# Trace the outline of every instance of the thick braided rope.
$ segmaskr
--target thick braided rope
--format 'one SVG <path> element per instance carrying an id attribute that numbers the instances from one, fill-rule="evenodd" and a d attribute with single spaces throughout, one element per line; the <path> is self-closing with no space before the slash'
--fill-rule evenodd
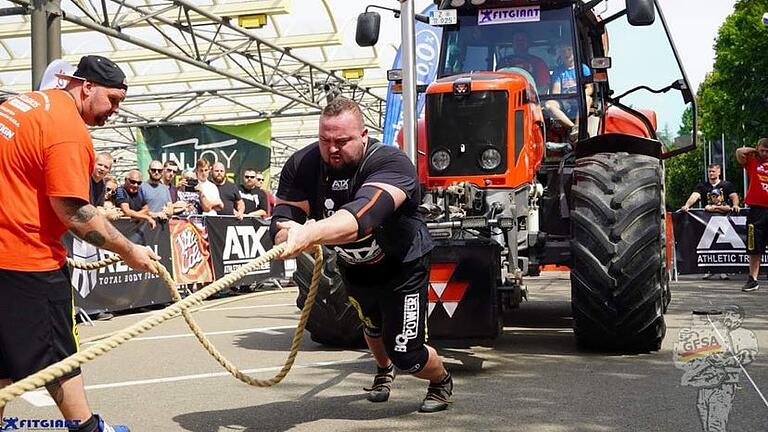
<path id="1" fill-rule="evenodd" d="M 191 295 L 90 347 L 72 355 L 0 390 L 0 407 L 28 391 L 39 388 L 73 370 L 81 365 L 106 353 L 135 337 L 142 334 L 194 306 L 201 304 L 202 300 L 219 291 L 230 286 L 247 274 L 255 270 L 265 263 L 275 258 L 283 252 L 285 245 L 278 245 L 263 255 L 251 261 L 236 271 L 209 285 Z M 204 344 L 211 354 L 223 365 L 221 358 L 228 364 L 227 370 L 243 382 L 255 385 L 259 382 L 268 384 L 260 386 L 273 385 L 281 381 L 290 369 L 296 356 L 303 335 L 303 331 L 315 297 L 322 267 L 322 249 L 318 246 L 316 250 L 314 272 L 307 300 L 300 319 L 292 345 L 292 350 L 282 370 L 271 380 L 259 381 L 249 377 L 240 371 L 217 352 L 212 352 L 208 347 L 215 349 L 210 343 Z M 82 263 L 71 261 L 80 268 L 95 269 L 115 263 L 120 259 L 114 256 L 95 263 Z M 178 298 L 174 282 L 167 270 L 157 261 L 155 265 L 166 284 Z M 195 324 L 193 329 L 199 340 L 207 340 Z M 193 324 L 191 317 L 186 322 Z"/>
<path id="2" fill-rule="evenodd" d="M 239 380 L 251 386 L 264 387 L 270 387 L 282 381 L 291 369 L 299 350 L 306 324 L 316 297 L 323 264 L 323 255 L 321 246 L 317 246 L 315 253 L 315 260 L 310 288 L 296 329 L 293 338 L 289 354 L 282 368 L 273 378 L 266 380 L 261 380 L 250 376 L 241 371 L 230 361 L 220 353 L 204 334 L 192 317 L 188 310 L 182 310 L 182 314 L 189 327 L 206 350 L 231 374 Z M 178 292 L 174 289 L 172 294 L 175 301 L 181 300 Z"/>

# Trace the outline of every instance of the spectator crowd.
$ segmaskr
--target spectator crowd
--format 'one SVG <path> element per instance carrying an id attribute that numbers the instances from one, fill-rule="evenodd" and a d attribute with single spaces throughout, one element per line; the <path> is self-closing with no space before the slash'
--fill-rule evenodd
<path id="1" fill-rule="evenodd" d="M 212 165 L 206 158 L 197 160 L 194 169 L 181 170 L 174 160 L 163 162 L 156 160 L 151 161 L 144 176 L 137 168 L 126 172 L 120 184 L 118 177 L 111 176 L 113 157 L 108 151 L 96 154 L 95 167 L 90 180 L 90 202 L 111 221 L 123 217 L 148 223 L 150 227 L 156 226 L 158 220 L 166 220 L 173 217 L 188 218 L 188 217 L 217 215 L 232 216 L 239 220 L 248 217 L 267 218 L 271 213 L 271 192 L 263 187 L 265 175 L 253 168 L 244 168 L 239 184 L 233 183 L 234 173 L 228 173 L 224 164 L 218 161 Z"/>

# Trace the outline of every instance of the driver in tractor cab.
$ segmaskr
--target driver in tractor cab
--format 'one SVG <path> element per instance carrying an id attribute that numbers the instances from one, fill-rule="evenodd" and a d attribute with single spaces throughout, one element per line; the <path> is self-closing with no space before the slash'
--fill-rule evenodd
<path id="1" fill-rule="evenodd" d="M 529 54 L 530 43 L 528 34 L 523 31 L 519 31 L 513 34 L 512 41 L 512 46 L 514 50 L 514 54 L 502 58 L 499 62 L 499 71 L 504 71 L 504 69 L 514 67 L 523 69 L 531 74 L 534 78 L 537 90 L 541 94 L 545 94 L 549 92 L 550 80 L 549 69 L 546 62 L 541 58 L 533 54 Z"/>
<path id="2" fill-rule="evenodd" d="M 578 74 L 576 73 L 574 51 L 573 46 L 567 43 L 558 44 L 558 57 L 562 63 L 560 68 L 556 70 L 552 81 L 551 94 L 555 95 L 562 94 L 576 94 L 578 90 Z M 564 99 L 556 100 L 552 99 L 545 102 L 544 107 L 554 121 L 566 129 L 570 130 L 569 139 L 577 136 L 576 122 L 578 118 L 579 111 L 576 99 Z M 582 64 L 582 75 L 585 80 L 584 94 L 587 110 L 592 106 L 592 95 L 595 87 L 591 81 L 591 70 L 587 65 Z"/>

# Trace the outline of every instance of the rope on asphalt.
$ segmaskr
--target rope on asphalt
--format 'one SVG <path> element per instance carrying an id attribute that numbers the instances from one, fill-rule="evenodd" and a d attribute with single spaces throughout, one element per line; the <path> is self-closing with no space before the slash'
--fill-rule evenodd
<path id="1" fill-rule="evenodd" d="M 176 289 L 176 284 L 165 267 L 157 261 L 154 264 L 176 303 L 136 323 L 98 343 L 68 357 L 0 390 L 0 408 L 28 391 L 36 389 L 70 372 L 83 364 L 104 354 L 181 313 L 190 328 L 204 347 L 223 367 L 239 380 L 250 385 L 260 387 L 269 387 L 282 381 L 290 370 L 295 360 L 303 335 L 304 329 L 316 296 L 322 268 L 323 258 L 322 248 L 318 245 L 315 250 L 315 261 L 312 279 L 308 295 L 291 344 L 291 351 L 282 368 L 273 378 L 266 380 L 256 379 L 242 372 L 215 348 L 192 318 L 188 308 L 201 305 L 203 300 L 221 290 L 229 287 L 244 276 L 280 255 L 284 251 L 285 245 L 278 245 L 259 257 L 246 264 L 236 271 L 210 284 L 182 300 Z M 93 270 L 113 264 L 122 259 L 115 255 L 97 262 L 86 263 L 68 259 L 68 263 L 74 267 L 87 270 Z"/>
<path id="2" fill-rule="evenodd" d="M 265 297 L 279 294 L 294 293 L 299 291 L 295 288 L 288 288 L 280 290 L 263 291 L 240 295 L 239 295 L 195 308 L 188 309 L 191 313 L 195 313 L 213 308 L 216 308 L 228 304 L 248 300 L 257 297 Z M 79 339 L 80 346 L 93 343 L 107 338 L 121 331 L 120 329 L 106 333 L 97 335 L 87 338 Z M 149 315 L 155 312 L 150 312 L 139 315 Z M 178 315 L 171 318 L 172 319 L 176 319 Z"/>

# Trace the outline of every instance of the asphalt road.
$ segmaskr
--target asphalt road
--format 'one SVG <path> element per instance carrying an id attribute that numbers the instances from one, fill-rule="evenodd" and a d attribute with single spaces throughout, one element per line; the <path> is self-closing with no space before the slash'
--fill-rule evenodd
<path id="1" fill-rule="evenodd" d="M 379 405 L 367 402 L 362 388 L 370 383 L 374 363 L 364 351 L 326 349 L 305 338 L 295 366 L 283 383 L 268 389 L 247 387 L 227 374 L 199 345 L 181 319 L 175 319 L 83 367 L 90 402 L 109 422 L 129 424 L 133 431 L 424 431 L 703 431 L 697 409 L 698 387 L 680 385 L 685 370 L 674 367 L 673 350 L 681 328 L 690 327 L 692 310 L 740 304 L 747 315 L 742 327 L 754 333 L 759 347 L 764 349 L 738 378 L 727 424 L 728 431 L 768 431 L 768 408 L 755 387 L 768 396 L 768 283 L 757 293 L 741 293 L 742 280 L 704 281 L 692 278 L 673 283 L 674 297 L 667 315 L 667 336 L 660 352 L 636 355 L 620 355 L 579 351 L 571 333 L 568 273 L 552 273 L 529 280 L 530 300 L 510 317 L 503 336 L 491 347 L 440 350 L 455 377 L 454 403 L 446 413 L 421 414 L 416 411 L 426 388 L 424 382 L 402 374 L 396 379 L 391 401 Z M 272 377 L 283 363 L 298 317 L 294 292 L 280 292 L 243 299 L 195 313 L 196 318 L 222 352 L 243 369 L 262 379 Z M 39 390 L 11 403 L 5 415 L 29 419 L 60 418 L 49 397 Z M 82 339 L 129 326 L 146 315 L 134 314 L 97 322 L 95 327 L 79 326 Z"/>

